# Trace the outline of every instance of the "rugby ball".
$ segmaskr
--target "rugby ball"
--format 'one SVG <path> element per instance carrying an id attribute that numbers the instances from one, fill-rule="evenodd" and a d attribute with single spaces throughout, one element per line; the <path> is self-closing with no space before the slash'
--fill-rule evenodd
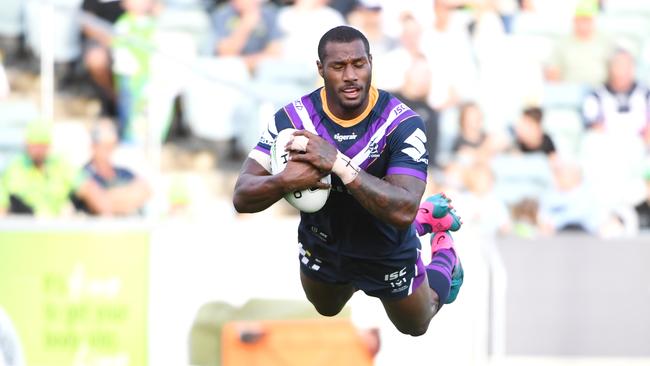
<path id="1" fill-rule="evenodd" d="M 305 213 L 312 213 L 321 209 L 325 204 L 329 195 L 330 189 L 309 188 L 308 189 L 287 193 L 284 197 L 292 206 Z M 288 163 L 289 152 L 285 151 L 284 148 L 291 137 L 295 129 L 285 129 L 280 131 L 271 147 L 271 173 L 275 175 L 283 171 Z M 331 180 L 330 174 L 320 179 L 322 182 L 330 184 Z"/>

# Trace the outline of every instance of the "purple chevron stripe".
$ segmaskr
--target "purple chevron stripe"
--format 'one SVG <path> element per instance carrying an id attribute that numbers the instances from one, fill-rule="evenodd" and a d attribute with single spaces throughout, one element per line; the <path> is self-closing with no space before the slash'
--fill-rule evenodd
<path id="1" fill-rule="evenodd" d="M 254 149 L 262 152 L 268 155 L 270 155 L 270 150 L 265 148 L 258 145 L 257 144 L 254 148 Z"/>
<path id="2" fill-rule="evenodd" d="M 377 152 L 382 153 L 386 146 L 387 141 L 387 137 L 395 130 L 400 123 L 407 119 L 417 115 L 416 113 L 411 110 L 408 110 L 394 120 L 388 127 L 384 135 L 380 139 L 377 143 Z M 367 157 L 360 165 L 361 168 L 365 169 L 375 158 Z M 346 155 L 353 157 L 353 155 L 349 155 L 346 151 Z"/>
<path id="3" fill-rule="evenodd" d="M 285 105 L 284 110 L 285 112 L 296 129 L 300 130 L 304 129 L 302 121 L 298 115 L 296 111 L 295 107 L 292 102 L 292 104 Z"/>
<path id="4" fill-rule="evenodd" d="M 395 107 L 401 103 L 398 99 L 393 97 L 387 104 L 379 118 L 373 121 L 372 122 L 364 135 L 354 144 L 346 150 L 346 155 L 353 157 L 355 156 L 367 145 L 371 138 L 379 128 L 388 118 L 391 112 Z"/>
<path id="5" fill-rule="evenodd" d="M 391 167 L 387 169 L 386 175 L 397 175 L 395 174 L 408 175 L 413 176 L 422 180 L 426 182 L 426 178 L 427 176 L 426 172 L 421 171 L 416 169 L 401 167 Z"/>
<path id="6" fill-rule="evenodd" d="M 334 139 L 330 135 L 323 123 L 319 114 L 316 110 L 311 100 L 310 95 L 302 96 L 302 102 L 303 106 L 307 109 L 308 114 L 311 119 L 318 134 L 320 136 L 333 145 L 336 146 Z"/>

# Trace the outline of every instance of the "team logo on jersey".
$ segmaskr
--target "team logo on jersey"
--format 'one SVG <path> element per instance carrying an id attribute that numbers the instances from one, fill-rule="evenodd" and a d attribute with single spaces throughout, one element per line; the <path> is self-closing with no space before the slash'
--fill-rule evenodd
<path id="1" fill-rule="evenodd" d="M 366 149 L 369 158 L 378 158 L 380 155 L 378 143 L 376 142 L 375 138 L 373 138 L 368 145 Z"/>
<path id="2" fill-rule="evenodd" d="M 428 164 L 428 159 L 423 157 L 426 153 L 426 149 L 425 144 L 427 140 L 425 133 L 420 129 L 418 128 L 403 142 L 411 146 L 403 149 L 402 152 L 411 157 L 414 161 L 419 163 L 422 162 Z"/>
<path id="3" fill-rule="evenodd" d="M 332 137 L 339 142 L 352 140 L 356 140 L 356 139 L 358 135 L 357 134 L 353 132 L 352 134 L 348 135 L 344 135 L 337 133 Z"/>

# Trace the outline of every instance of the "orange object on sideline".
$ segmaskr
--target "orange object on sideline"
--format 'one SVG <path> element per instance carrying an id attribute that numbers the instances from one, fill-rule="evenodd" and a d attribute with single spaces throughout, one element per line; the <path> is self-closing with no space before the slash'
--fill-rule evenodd
<path id="1" fill-rule="evenodd" d="M 239 321 L 230 322 L 224 325 L 222 336 L 222 366 L 369 366 L 373 364 L 372 357 L 353 325 L 346 319 L 310 319 L 308 320 L 290 320 L 256 321 L 251 322 Z"/>

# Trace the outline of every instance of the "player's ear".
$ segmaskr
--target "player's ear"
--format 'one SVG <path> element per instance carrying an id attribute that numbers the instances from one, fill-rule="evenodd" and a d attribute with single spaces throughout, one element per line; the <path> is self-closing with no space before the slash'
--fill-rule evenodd
<path id="1" fill-rule="evenodd" d="M 368 58 L 370 66 L 372 66 L 372 60 L 373 62 L 372 54 L 368 54 Z"/>
<path id="2" fill-rule="evenodd" d="M 319 75 L 324 78 L 324 74 L 322 62 L 321 64 L 320 60 L 317 60 L 316 62 L 318 70 Z"/>

